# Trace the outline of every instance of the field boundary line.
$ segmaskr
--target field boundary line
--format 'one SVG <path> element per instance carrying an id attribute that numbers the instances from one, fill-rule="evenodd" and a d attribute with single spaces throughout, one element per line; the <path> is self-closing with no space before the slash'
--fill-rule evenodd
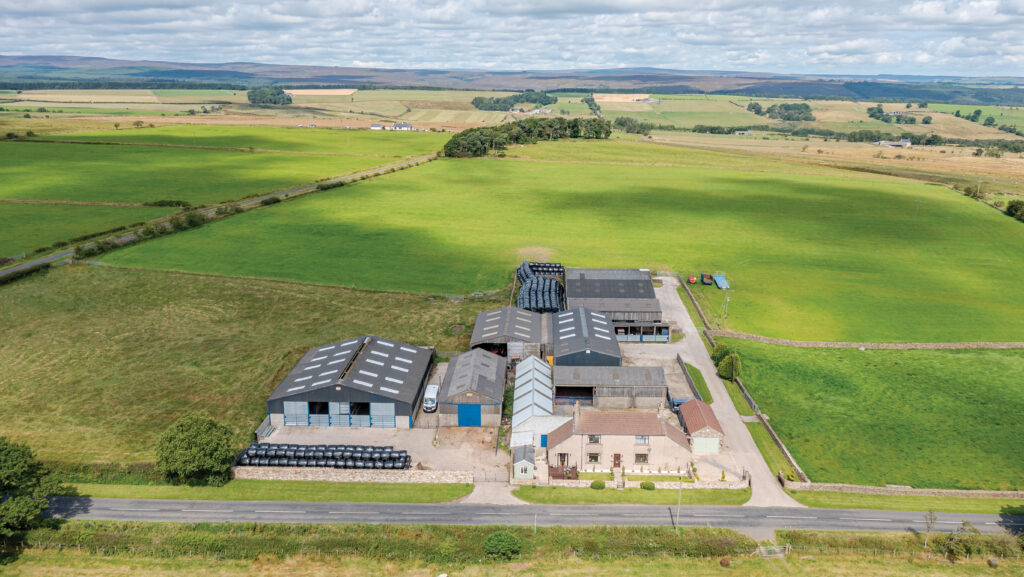
<path id="1" fill-rule="evenodd" d="M 141 146 L 226 151 L 262 153 L 308 155 L 374 158 L 389 158 L 394 159 L 411 158 L 411 156 L 362 154 L 307 151 L 296 151 L 242 147 L 234 147 L 147 142 L 92 141 L 82 140 L 22 138 L 12 142 L 70 144 L 124 146 Z"/>
<path id="2" fill-rule="evenodd" d="M 758 335 L 718 329 L 705 331 L 712 337 L 721 337 L 732 338 L 782 346 L 802 348 L 864 349 L 881 350 L 945 350 L 968 349 L 1024 349 L 1024 342 L 914 342 L 892 343 L 861 342 L 825 341 L 803 341 L 766 337 Z"/>
<path id="3" fill-rule="evenodd" d="M 95 202 L 83 201 L 55 200 L 29 199 L 16 199 L 0 198 L 0 202 L 4 203 L 27 204 L 62 205 L 87 206 L 129 207 L 153 207 L 149 205 L 138 203 Z"/>
<path id="4" fill-rule="evenodd" d="M 823 491 L 859 494 L 867 494 L 897 496 L 917 496 L 940 497 L 1016 499 L 1024 499 L 1024 491 L 1006 490 L 933 489 L 925 488 L 868 486 L 836 483 L 806 482 L 799 482 L 791 481 L 780 475 L 778 479 L 785 489 L 793 491 L 819 492 Z"/>

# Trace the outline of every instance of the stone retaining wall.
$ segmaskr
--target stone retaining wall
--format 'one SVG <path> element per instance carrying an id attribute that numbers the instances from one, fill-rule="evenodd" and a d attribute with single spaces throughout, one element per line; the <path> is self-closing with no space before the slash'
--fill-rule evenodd
<path id="1" fill-rule="evenodd" d="M 1024 491 L 968 490 L 946 489 L 904 488 L 890 487 L 866 486 L 833 483 L 797 482 L 790 481 L 780 477 L 780 481 L 785 489 L 803 491 L 824 491 L 899 496 L 959 497 L 972 498 L 997 498 L 1024 499 Z"/>
<path id="2" fill-rule="evenodd" d="M 469 471 L 382 470 L 337 469 L 313 467 L 252 467 L 240 466 L 232 468 L 236 479 L 343 482 L 378 483 L 463 483 L 470 484 L 474 482 L 473 473 Z"/>

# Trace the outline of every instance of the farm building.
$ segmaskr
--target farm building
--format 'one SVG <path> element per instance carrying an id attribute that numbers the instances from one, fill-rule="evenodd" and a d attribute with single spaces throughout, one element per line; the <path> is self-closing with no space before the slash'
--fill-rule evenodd
<path id="1" fill-rule="evenodd" d="M 477 316 L 470 342 L 471 348 L 481 348 L 509 358 L 510 360 L 524 358 L 529 355 L 543 356 L 545 345 L 549 343 L 546 319 L 545 315 L 513 307 L 504 307 L 482 312 Z"/>
<path id="2" fill-rule="evenodd" d="M 579 470 L 598 470 L 605 471 L 620 467 L 625 471 L 674 471 L 686 469 L 691 456 L 686 437 L 682 432 L 659 418 L 657 411 L 613 411 L 577 410 L 573 418 L 548 435 L 547 460 L 554 468 L 566 468 L 575 467 Z"/>
<path id="3" fill-rule="evenodd" d="M 513 452 L 513 477 L 517 479 L 534 479 L 536 448 L 532 445 L 522 445 L 514 447 Z"/>
<path id="4" fill-rule="evenodd" d="M 506 360 L 502 357 L 481 349 L 476 349 L 453 357 L 449 363 L 438 397 L 439 422 L 441 426 L 491 426 L 496 427 L 500 425 L 506 370 Z"/>
<path id="5" fill-rule="evenodd" d="M 671 339 L 668 323 L 662 323 L 662 312 L 649 271 L 634 269 L 601 269 L 565 268 L 565 296 L 567 309 L 585 307 L 607 314 L 614 324 L 616 337 L 621 341 L 644 342 L 667 342 Z"/>
<path id="6" fill-rule="evenodd" d="M 553 364 L 573 366 L 621 366 L 621 353 L 618 341 L 614 335 L 614 329 L 609 317 L 596 311 L 581 307 L 550 315 L 549 320 L 552 344 L 548 355 L 553 357 Z"/>
<path id="7" fill-rule="evenodd" d="M 599 409 L 622 409 L 629 408 L 656 409 L 666 401 L 667 387 L 664 370 L 660 367 L 594 366 L 556 366 L 553 370 L 553 380 L 556 404 L 579 402 L 585 405 L 592 405 Z"/>
<path id="8" fill-rule="evenodd" d="M 364 336 L 313 348 L 308 351 L 267 399 L 267 412 L 274 426 L 317 426 L 411 428 L 434 357 L 433 350 L 373 336 Z"/>
<path id="9" fill-rule="evenodd" d="M 547 446 L 547 434 L 567 421 L 570 417 L 558 415 L 554 412 L 552 374 L 552 367 L 539 358 L 532 356 L 517 364 L 514 393 L 511 438 L 510 447 L 526 445 L 543 447 Z"/>
<path id="10" fill-rule="evenodd" d="M 375 123 L 370 125 L 370 130 L 383 130 L 384 128 L 385 127 L 381 124 L 377 124 Z"/>
<path id="11" fill-rule="evenodd" d="M 715 454 L 719 453 L 724 436 L 724 432 L 711 407 L 707 404 L 697 399 L 693 399 L 681 405 L 679 409 L 680 417 L 684 424 L 693 452 L 699 454 Z"/>

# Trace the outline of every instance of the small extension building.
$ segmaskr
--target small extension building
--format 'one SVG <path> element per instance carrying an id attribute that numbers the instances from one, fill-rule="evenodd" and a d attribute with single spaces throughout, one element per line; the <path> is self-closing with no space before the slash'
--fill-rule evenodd
<path id="1" fill-rule="evenodd" d="M 567 416 L 557 415 L 554 411 L 552 373 L 551 366 L 537 357 L 531 356 L 518 364 L 516 370 L 510 447 L 526 445 L 543 447 L 547 446 L 547 433 L 571 419 Z"/>
<path id="2" fill-rule="evenodd" d="M 621 351 L 614 333 L 614 328 L 609 317 L 593 310 L 580 307 L 550 315 L 549 320 L 551 335 L 551 347 L 548 355 L 553 357 L 553 365 L 584 366 L 621 366 Z"/>
<path id="3" fill-rule="evenodd" d="M 542 356 L 549 341 L 546 315 L 514 307 L 504 307 L 482 312 L 477 315 L 470 343 L 471 348 L 481 348 L 506 357 L 510 360 L 518 360 L 530 355 Z"/>
<path id="4" fill-rule="evenodd" d="M 273 426 L 314 426 L 411 428 L 434 357 L 434 349 L 415 346 L 374 336 L 365 336 L 311 348 L 287 375 L 267 400 L 268 415 Z"/>
<path id="5" fill-rule="evenodd" d="M 500 425 L 506 370 L 506 359 L 497 355 L 481 349 L 475 349 L 469 352 L 455 356 L 450 361 L 438 395 L 439 425 L 444 426 L 477 427 L 481 426 L 496 427 Z"/>
<path id="6" fill-rule="evenodd" d="M 681 405 L 679 409 L 680 417 L 685 427 L 694 454 L 719 454 L 724 432 L 711 407 L 707 404 L 697 399 L 693 399 Z"/>
<path id="7" fill-rule="evenodd" d="M 605 366 L 555 366 L 553 372 L 553 380 L 556 404 L 573 403 L 578 401 L 584 405 L 592 405 L 599 409 L 657 409 L 666 401 L 667 387 L 664 371 L 661 367 Z"/>
<path id="8" fill-rule="evenodd" d="M 621 341 L 642 342 L 669 342 L 670 332 L 668 324 L 662 322 L 662 312 L 649 271 L 634 269 L 609 269 L 565 268 L 565 281 L 566 309 L 584 307 L 599 311 L 609 316 L 614 324 L 616 337 Z"/>
<path id="9" fill-rule="evenodd" d="M 576 467 L 579 471 L 590 470 L 607 471 L 620 467 L 625 471 L 684 471 L 691 457 L 686 437 L 682 432 L 659 418 L 657 411 L 612 411 L 578 410 L 571 421 L 567 422 L 548 435 L 547 460 L 550 466 L 558 468 Z"/>

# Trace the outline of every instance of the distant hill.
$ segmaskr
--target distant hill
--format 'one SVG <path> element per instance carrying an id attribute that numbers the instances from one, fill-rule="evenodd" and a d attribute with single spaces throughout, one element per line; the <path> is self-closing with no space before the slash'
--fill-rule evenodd
<path id="1" fill-rule="evenodd" d="M 591 91 L 628 91 L 662 93 L 707 93 L 806 98 L 815 97 L 866 100 L 923 100 L 972 104 L 1024 105 L 1024 77 L 985 78 L 891 75 L 801 75 L 730 71 L 692 71 L 646 68 L 551 71 L 504 71 L 396 69 L 237 63 L 188 63 L 116 60 L 101 58 L 69 56 L 0 56 L 0 88 L 145 88 L 198 85 L 238 88 L 276 84 L 297 86 L 380 87 L 411 87 L 444 89 L 537 90 L 577 89 Z"/>

